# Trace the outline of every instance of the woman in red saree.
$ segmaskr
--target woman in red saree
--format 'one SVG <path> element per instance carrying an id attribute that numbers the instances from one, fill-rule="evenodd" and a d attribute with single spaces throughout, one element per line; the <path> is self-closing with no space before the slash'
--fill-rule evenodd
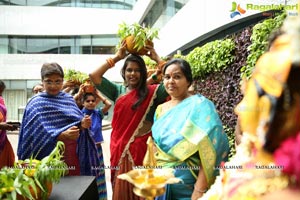
<path id="1" fill-rule="evenodd" d="M 135 166 L 141 166 L 145 154 L 147 149 L 146 141 L 151 134 L 151 128 L 153 121 L 154 112 L 157 106 L 164 101 L 168 95 L 165 90 L 162 84 L 152 85 L 147 85 L 147 70 L 143 58 L 137 55 L 129 55 L 126 59 L 122 68 L 121 73 L 124 80 L 124 84 L 116 84 L 103 77 L 104 73 L 116 63 L 127 56 L 125 47 L 124 43 L 113 58 L 108 58 L 107 62 L 103 63 L 100 67 L 90 74 L 90 78 L 95 85 L 97 89 L 110 99 L 115 102 L 112 123 L 112 129 L 110 146 L 111 156 L 111 179 L 113 190 L 113 200 L 125 200 L 140 199 L 133 192 L 133 187 L 129 182 L 115 178 L 120 174 L 128 172 Z M 156 61 L 157 63 L 161 63 L 160 57 L 158 56 L 153 48 L 149 47 L 149 57 Z"/>

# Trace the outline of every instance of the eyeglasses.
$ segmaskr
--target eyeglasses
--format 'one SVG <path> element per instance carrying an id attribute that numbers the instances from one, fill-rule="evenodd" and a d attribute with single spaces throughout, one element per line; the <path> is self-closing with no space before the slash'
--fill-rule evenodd
<path id="1" fill-rule="evenodd" d="M 96 101 L 94 100 L 86 100 L 87 103 L 91 103 L 89 102 L 93 103 Z"/>
<path id="2" fill-rule="evenodd" d="M 63 80 L 49 81 L 51 80 L 43 80 L 44 83 L 47 83 L 45 84 L 49 86 L 56 85 L 57 86 L 62 84 L 63 82 Z"/>
<path id="3" fill-rule="evenodd" d="M 132 73 L 132 72 L 136 73 L 140 73 L 141 71 L 141 69 L 137 69 L 127 68 L 125 71 L 128 73 Z"/>

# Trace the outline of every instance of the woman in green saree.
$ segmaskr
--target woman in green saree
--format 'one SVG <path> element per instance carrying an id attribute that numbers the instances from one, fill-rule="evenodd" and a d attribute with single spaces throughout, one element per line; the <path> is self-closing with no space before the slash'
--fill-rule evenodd
<path id="1" fill-rule="evenodd" d="M 163 196 L 157 197 L 158 200 L 165 199 L 199 199 L 214 181 L 217 171 L 216 167 L 220 165 L 222 161 L 226 161 L 229 149 L 228 140 L 226 135 L 223 130 L 221 121 L 212 102 L 200 94 L 191 95 L 188 90 L 193 81 L 191 70 L 189 63 L 182 59 L 173 59 L 167 63 L 163 71 L 163 82 L 166 90 L 170 96 L 171 100 L 158 106 L 154 118 L 154 124 L 152 128 L 153 137 L 157 148 L 157 151 L 155 155 L 158 165 L 167 168 L 174 168 L 176 177 L 182 179 L 182 183 L 177 184 L 167 185 L 166 192 Z"/>

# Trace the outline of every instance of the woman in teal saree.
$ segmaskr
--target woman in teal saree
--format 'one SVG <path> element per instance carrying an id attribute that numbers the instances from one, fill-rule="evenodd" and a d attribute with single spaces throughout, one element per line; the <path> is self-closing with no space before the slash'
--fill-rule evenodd
<path id="1" fill-rule="evenodd" d="M 154 118 L 154 124 L 152 128 L 153 137 L 156 145 L 157 151 L 155 155 L 158 165 L 167 168 L 174 168 L 176 177 L 182 179 L 182 183 L 177 184 L 167 185 L 166 192 L 163 196 L 158 197 L 157 199 L 196 199 L 202 196 L 204 193 L 214 181 L 218 171 L 216 168 L 220 165 L 222 161 L 226 161 L 227 159 L 229 148 L 227 136 L 223 131 L 222 124 L 214 105 L 210 100 L 199 94 L 195 95 L 189 95 L 188 89 L 192 82 L 192 76 L 189 64 L 185 61 L 181 59 L 173 59 L 167 63 L 163 71 L 164 77 L 164 85 L 172 100 L 158 106 Z"/>

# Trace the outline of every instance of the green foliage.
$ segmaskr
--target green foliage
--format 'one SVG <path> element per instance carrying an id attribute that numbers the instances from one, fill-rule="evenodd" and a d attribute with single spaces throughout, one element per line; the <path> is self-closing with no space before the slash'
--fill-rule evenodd
<path id="1" fill-rule="evenodd" d="M 64 142 L 58 141 L 56 146 L 49 156 L 46 157 L 41 160 L 37 160 L 33 158 L 28 159 L 24 160 L 19 160 L 15 164 L 13 168 L 9 168 L 5 167 L 0 170 L 0 199 L 17 200 L 17 194 L 30 199 L 36 199 L 37 191 L 38 186 L 42 191 L 42 199 L 47 198 L 47 193 L 46 182 L 58 183 L 63 175 L 64 176 L 67 171 L 67 167 L 66 163 L 62 160 L 63 156 L 64 148 Z M 36 194 L 32 194 L 30 190 L 31 190 Z"/>
<path id="2" fill-rule="evenodd" d="M 155 68 L 157 64 L 156 62 L 147 56 L 142 56 L 143 59 L 148 69 L 155 69 Z"/>
<path id="3" fill-rule="evenodd" d="M 235 144 L 235 138 L 234 129 L 229 127 L 226 124 L 224 127 L 223 125 L 224 132 L 227 134 L 229 143 L 230 150 L 229 155 L 228 157 L 230 158 L 236 153 Z"/>
<path id="4" fill-rule="evenodd" d="M 89 80 L 89 78 L 88 74 L 78 71 L 74 69 L 65 69 L 64 72 L 64 77 L 65 81 L 72 81 L 80 83 L 78 84 L 84 83 L 88 78 Z"/>
<path id="5" fill-rule="evenodd" d="M 253 27 L 253 31 L 251 36 L 251 40 L 252 44 L 247 48 L 250 53 L 247 58 L 247 64 L 241 68 L 241 76 L 247 78 L 248 80 L 251 76 L 253 70 L 258 59 L 267 49 L 267 47 L 269 43 L 269 38 L 272 32 L 280 27 L 286 17 L 286 13 L 282 12 L 281 14 L 273 18 L 269 18 L 258 24 L 257 24 Z"/>
<path id="6" fill-rule="evenodd" d="M 221 41 L 213 41 L 201 47 L 196 48 L 186 56 L 189 60 L 187 59 L 190 63 L 193 70 L 195 82 L 194 83 L 196 91 L 213 101 L 219 114 L 224 126 L 224 130 L 228 137 L 230 148 L 230 157 L 235 154 L 235 137 L 234 133 L 237 117 L 233 110 L 242 98 L 239 84 L 243 76 L 250 78 L 254 66 L 257 60 L 265 51 L 269 41 L 270 33 L 276 30 L 282 23 L 286 16 L 285 13 L 269 18 L 253 26 L 246 27 L 241 33 L 231 35 L 234 41 L 234 47 L 227 45 L 231 48 L 222 47 L 214 48 Z M 221 54 L 222 56 L 223 51 L 228 51 L 228 57 L 234 59 L 226 64 L 222 64 L 227 67 L 219 67 L 225 59 L 218 55 L 218 56 L 213 54 Z M 219 65 L 215 63 L 220 61 Z"/>
<path id="7" fill-rule="evenodd" d="M 210 73 L 220 71 L 233 62 L 234 58 L 233 53 L 235 46 L 234 42 L 230 39 L 226 39 L 224 40 L 216 40 L 208 43 L 201 47 L 197 47 L 190 52 L 186 57 L 186 59 L 190 64 L 192 68 L 193 77 L 197 77 L 201 78 Z"/>
<path id="8" fill-rule="evenodd" d="M 173 58 L 179 58 L 186 59 L 186 56 L 185 56 L 181 54 L 175 54 L 174 53 Z"/>
<path id="9" fill-rule="evenodd" d="M 120 39 L 120 43 L 121 42 L 127 37 L 130 36 L 134 36 L 134 40 L 135 44 L 134 48 L 135 48 L 138 50 L 142 49 L 145 45 L 147 40 L 151 41 L 155 38 L 158 38 L 158 29 L 156 28 L 144 27 L 137 23 L 132 23 L 134 24 L 129 25 L 124 22 L 120 24 L 119 23 L 119 28 L 117 34 Z M 121 44 L 117 45 L 120 46 L 120 45 Z"/>

